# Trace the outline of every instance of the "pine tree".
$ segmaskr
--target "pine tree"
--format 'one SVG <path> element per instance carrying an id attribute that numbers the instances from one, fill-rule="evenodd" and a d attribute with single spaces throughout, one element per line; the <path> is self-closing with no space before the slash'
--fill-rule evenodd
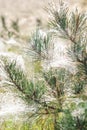
<path id="1" fill-rule="evenodd" d="M 41 36 L 39 30 L 37 30 L 33 36 L 31 41 L 30 44 L 28 54 L 31 55 L 34 60 L 34 62 L 40 62 L 40 68 L 39 72 L 35 76 L 33 80 L 28 80 L 28 79 L 22 70 L 21 70 L 16 66 L 16 62 L 4 61 L 4 66 L 6 73 L 7 73 L 10 80 L 14 85 L 21 93 L 22 94 L 22 98 L 29 104 L 36 104 L 36 109 L 34 112 L 30 113 L 31 120 L 35 118 L 36 124 L 40 125 L 41 129 L 52 130 L 86 130 L 87 128 L 87 96 L 84 94 L 86 90 L 87 82 L 87 39 L 86 35 L 87 27 L 87 16 L 85 13 L 81 13 L 76 9 L 74 12 L 70 12 L 67 6 L 62 2 L 60 2 L 60 6 L 58 9 L 54 8 L 50 9 L 50 13 L 52 14 L 53 18 L 52 20 L 51 18 L 50 24 L 53 30 L 52 34 L 48 32 L 45 36 Z M 50 56 L 50 49 L 53 49 L 52 39 L 55 35 L 63 39 L 67 39 L 71 44 L 67 51 L 68 56 L 71 58 L 72 62 L 76 67 L 76 71 L 74 74 L 65 68 L 61 67 L 56 68 L 51 68 L 48 70 L 44 70 L 41 66 L 41 65 L 45 60 L 49 60 L 53 57 Z M 71 91 L 71 96 L 67 97 L 67 92 L 70 87 Z M 78 116 L 78 111 L 79 107 L 84 110 L 83 114 L 82 111 Z M 78 102 L 74 101 L 79 99 L 81 101 L 77 103 Z M 76 112 L 75 116 L 73 113 L 76 111 Z M 72 98 L 72 94 L 73 92 L 73 96 Z M 33 127 L 32 125 L 32 129 L 34 129 Z"/>

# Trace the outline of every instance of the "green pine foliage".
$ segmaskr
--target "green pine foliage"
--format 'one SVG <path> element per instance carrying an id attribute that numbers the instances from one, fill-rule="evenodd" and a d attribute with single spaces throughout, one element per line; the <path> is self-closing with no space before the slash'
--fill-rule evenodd
<path id="1" fill-rule="evenodd" d="M 52 39 L 50 34 L 49 33 L 47 34 L 43 34 L 43 32 L 39 32 L 41 31 L 37 29 L 35 33 L 33 35 L 31 39 L 30 46 L 29 44 L 30 47 L 28 51 L 29 55 L 30 55 L 34 58 L 32 59 L 39 61 L 40 59 L 40 61 L 45 59 L 48 60 L 49 60 L 50 56 L 49 58 L 49 49 L 51 48 L 50 45 Z"/>
<path id="2" fill-rule="evenodd" d="M 77 71 L 75 75 L 73 76 L 75 76 L 77 80 L 77 85 L 76 83 L 75 81 L 75 85 L 76 86 L 80 85 L 79 86 L 79 88 L 77 87 L 78 88 L 74 87 L 78 94 L 81 91 L 77 90 L 76 90 L 77 88 L 80 89 L 84 87 L 82 86 L 86 86 L 87 68 L 87 38 L 86 36 L 87 32 L 86 34 L 87 28 L 87 17 L 86 13 L 79 13 L 78 9 L 75 10 L 75 12 L 69 12 L 69 10 L 67 6 L 62 2 L 60 2 L 60 8 L 59 10 L 55 9 L 56 10 L 51 10 L 52 16 L 53 14 L 53 20 L 52 18 L 51 24 L 54 30 L 58 30 L 57 31 L 56 35 L 59 34 L 59 37 L 65 39 L 65 38 L 72 43 L 71 44 L 71 45 L 67 52 L 69 57 L 71 58 L 73 62 L 76 66 L 77 67 Z"/>
<path id="3" fill-rule="evenodd" d="M 45 85 L 43 81 L 39 80 L 35 82 L 31 81 L 33 80 L 28 80 L 28 79 L 22 70 L 17 67 L 16 62 L 16 61 L 11 62 L 10 60 L 9 62 L 4 60 L 5 65 L 4 67 L 5 71 L 7 74 L 9 78 L 9 81 L 12 82 L 15 87 L 23 94 L 23 98 L 28 102 L 32 101 L 39 102 L 37 101 L 41 100 L 42 95 L 45 93 Z"/>

